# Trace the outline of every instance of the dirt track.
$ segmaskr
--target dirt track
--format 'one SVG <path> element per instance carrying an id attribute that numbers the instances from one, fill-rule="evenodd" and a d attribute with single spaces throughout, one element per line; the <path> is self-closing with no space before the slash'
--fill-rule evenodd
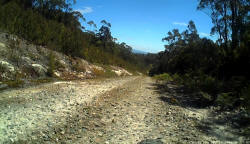
<path id="1" fill-rule="evenodd" d="M 166 96 L 166 93 L 160 93 L 156 90 L 153 79 L 147 77 L 128 77 L 123 78 L 100 80 L 90 80 L 74 82 L 57 82 L 35 87 L 18 90 L 5 91 L 0 93 L 0 143 L 77 143 L 86 144 L 90 143 L 109 144 L 130 144 L 145 143 L 151 141 L 152 144 L 169 143 L 224 143 L 228 142 L 235 143 L 239 143 L 233 139 L 221 141 L 217 136 L 209 135 L 197 127 L 197 123 L 207 118 L 208 109 L 187 108 L 167 103 L 162 99 L 162 95 Z"/>

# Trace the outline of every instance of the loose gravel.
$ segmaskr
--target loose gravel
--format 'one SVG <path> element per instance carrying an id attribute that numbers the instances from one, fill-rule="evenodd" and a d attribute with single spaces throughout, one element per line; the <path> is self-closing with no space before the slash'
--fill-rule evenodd
<path id="1" fill-rule="evenodd" d="M 54 143 L 69 144 L 73 143 L 82 144 L 152 144 L 185 143 L 231 143 L 242 143 L 238 138 L 234 136 L 229 139 L 222 139 L 216 135 L 212 134 L 213 131 L 223 133 L 223 130 L 216 131 L 214 128 L 207 132 L 200 128 L 201 124 L 204 124 L 207 120 L 212 121 L 212 119 L 209 115 L 211 109 L 205 108 L 186 107 L 176 104 L 172 104 L 163 100 L 162 97 L 173 97 L 168 93 L 159 93 L 156 88 L 154 80 L 148 77 L 141 77 L 131 77 L 111 79 L 52 83 L 31 88 L 17 90 L 5 91 L 0 94 L 0 143 L 45 143 L 49 144 Z"/>

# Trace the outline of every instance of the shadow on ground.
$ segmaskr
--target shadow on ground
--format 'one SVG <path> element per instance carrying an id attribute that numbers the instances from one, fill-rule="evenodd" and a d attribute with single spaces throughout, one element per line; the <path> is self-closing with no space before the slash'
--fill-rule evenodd
<path id="1" fill-rule="evenodd" d="M 157 92 L 160 96 L 159 99 L 170 105 L 180 106 L 181 107 L 194 110 L 201 109 L 208 109 L 207 118 L 200 120 L 196 119 L 195 121 L 197 129 L 202 132 L 209 136 L 215 137 L 218 140 L 222 142 L 227 142 L 246 143 L 247 139 L 250 144 L 250 116 L 248 112 L 242 111 L 243 112 L 237 111 L 221 111 L 209 103 L 208 99 L 204 98 L 201 94 L 193 92 L 188 91 L 184 86 L 179 86 L 173 83 L 156 83 L 150 83 L 151 87 L 147 87 Z M 211 107 L 216 108 L 211 110 Z"/>
<path id="2" fill-rule="evenodd" d="M 201 94 L 197 92 L 195 94 L 194 92 L 192 93 L 189 91 L 183 86 L 179 86 L 173 83 L 151 83 L 150 85 L 153 87 L 149 87 L 147 88 L 152 89 L 160 95 L 159 99 L 171 105 L 177 105 L 186 108 L 205 108 L 211 105 L 207 102 L 209 101 L 203 97 L 202 96 Z"/>

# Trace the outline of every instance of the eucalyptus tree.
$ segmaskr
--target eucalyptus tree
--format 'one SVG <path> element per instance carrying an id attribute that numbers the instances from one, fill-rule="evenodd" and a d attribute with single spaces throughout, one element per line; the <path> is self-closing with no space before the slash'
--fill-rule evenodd
<path id="1" fill-rule="evenodd" d="M 90 20 L 92 21 L 88 21 L 87 23 L 89 26 L 95 28 L 91 30 L 93 31 L 91 33 L 95 34 L 95 33 L 97 26 L 94 22 L 95 21 Z"/>
<path id="2" fill-rule="evenodd" d="M 249 23 L 249 20 L 247 20 L 247 17 L 249 17 L 249 7 L 250 3 L 249 0 L 199 0 L 199 4 L 197 8 L 198 10 L 202 10 L 210 16 L 214 25 L 214 26 L 211 30 L 211 34 L 219 33 L 219 41 L 220 43 L 224 43 L 225 48 L 227 48 L 230 40 L 232 41 L 231 44 L 231 48 L 234 49 L 239 46 L 240 39 L 242 39 L 242 35 L 243 35 L 246 28 L 245 27 L 246 23 Z"/>

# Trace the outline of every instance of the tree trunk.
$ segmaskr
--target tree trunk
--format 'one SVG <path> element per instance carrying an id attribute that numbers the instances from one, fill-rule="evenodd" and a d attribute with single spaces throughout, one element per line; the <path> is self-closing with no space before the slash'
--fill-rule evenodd
<path id="1" fill-rule="evenodd" d="M 224 35 L 225 49 L 228 50 L 228 45 L 227 47 L 228 41 L 228 32 L 227 17 L 227 2 L 224 2 L 224 16 L 223 21 L 224 19 Z"/>
<path id="2" fill-rule="evenodd" d="M 231 45 L 232 49 L 235 49 L 237 46 L 238 33 L 237 20 L 237 4 L 236 0 L 232 0 L 230 3 L 231 6 L 230 6 L 232 14 L 231 22 L 232 34 L 232 43 Z"/>

